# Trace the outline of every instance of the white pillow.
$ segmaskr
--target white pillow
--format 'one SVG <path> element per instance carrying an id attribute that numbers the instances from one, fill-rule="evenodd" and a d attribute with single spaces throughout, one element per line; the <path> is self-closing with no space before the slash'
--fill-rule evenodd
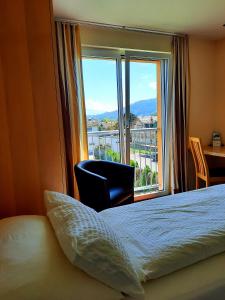
<path id="1" fill-rule="evenodd" d="M 115 289 L 137 299 L 142 299 L 144 292 L 125 247 L 120 239 L 113 230 L 96 211 L 86 206 L 80 202 L 68 196 L 59 193 L 46 191 L 45 194 L 45 200 L 48 216 L 54 229 L 59 242 L 65 254 L 71 263 L 79 267 L 93 277 Z"/>

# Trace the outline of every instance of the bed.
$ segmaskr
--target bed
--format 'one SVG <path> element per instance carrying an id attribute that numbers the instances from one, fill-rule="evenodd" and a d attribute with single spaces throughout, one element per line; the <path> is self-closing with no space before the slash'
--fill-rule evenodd
<path id="1" fill-rule="evenodd" d="M 64 254 L 48 218 L 44 216 L 20 216 L 0 220 L 0 299 L 10 300 L 17 299 L 29 300 L 44 299 L 71 299 L 83 300 L 92 299 L 111 300 L 124 299 L 124 297 L 120 292 L 113 289 L 93 278 L 78 268 L 71 264 Z M 144 283 L 145 300 L 182 299 L 225 299 L 225 273 L 224 269 L 225 261 L 225 254 L 223 250 L 219 252 L 195 263 L 155 279 L 151 279 Z M 136 215 L 132 215 L 132 211 L 142 211 L 143 215 L 147 212 L 146 207 L 150 208 L 158 214 L 156 207 L 159 209 L 164 205 L 174 206 L 171 204 L 180 201 L 184 204 L 186 197 L 193 199 L 193 194 L 196 199 L 196 192 L 191 193 L 175 197 L 175 202 L 172 197 L 158 199 L 144 203 L 142 202 L 127 206 L 125 215 L 125 206 L 106 210 L 102 213 L 105 219 L 110 225 L 119 227 L 127 221 L 126 216 L 128 213 L 133 222 Z M 206 194 L 213 204 L 218 197 L 225 202 L 225 185 L 206 189 L 199 192 L 204 199 Z M 126 234 L 122 231 L 122 235 Z M 193 211 L 194 206 L 192 202 Z"/>

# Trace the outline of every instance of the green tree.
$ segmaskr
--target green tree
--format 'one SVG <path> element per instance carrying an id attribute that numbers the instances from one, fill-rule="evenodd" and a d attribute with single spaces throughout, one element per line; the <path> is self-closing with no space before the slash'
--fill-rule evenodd
<path id="1" fill-rule="evenodd" d="M 102 125 L 101 123 L 98 127 L 98 131 L 103 131 L 104 129 L 103 123 Z"/>
<path id="2" fill-rule="evenodd" d="M 111 149 L 111 146 L 108 144 L 102 145 L 104 144 L 101 144 L 97 146 L 94 149 L 94 157 L 97 159 L 104 160 L 106 159 L 107 161 L 107 151 Z"/>
<path id="3" fill-rule="evenodd" d="M 137 168 L 139 167 L 138 162 L 134 160 L 130 160 L 130 166 Z"/>
<path id="4" fill-rule="evenodd" d="M 140 180 L 140 186 L 150 185 L 152 184 L 156 184 L 157 182 L 157 172 L 151 170 L 151 169 L 147 164 L 144 169 L 141 171 Z"/>
<path id="5" fill-rule="evenodd" d="M 107 160 L 115 162 L 120 162 L 120 156 L 119 152 L 116 152 L 111 149 L 108 149 L 106 152 L 107 156 Z"/>
<path id="6" fill-rule="evenodd" d="M 130 126 L 131 128 L 135 127 L 135 126 L 139 121 L 140 123 L 140 120 L 135 114 L 131 113 L 130 114 Z"/>
<path id="7" fill-rule="evenodd" d="M 115 130 L 119 130 L 119 125 L 118 121 L 115 121 L 113 125 L 113 128 L 111 129 Z"/>
<path id="8" fill-rule="evenodd" d="M 108 118 L 104 118 L 102 121 L 102 122 L 109 123 L 110 121 L 110 119 Z"/>

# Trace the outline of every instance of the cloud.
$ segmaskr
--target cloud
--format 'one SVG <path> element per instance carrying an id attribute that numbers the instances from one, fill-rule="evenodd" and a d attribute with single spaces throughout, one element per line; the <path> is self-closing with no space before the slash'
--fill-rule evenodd
<path id="1" fill-rule="evenodd" d="M 116 102 L 115 100 L 115 105 L 114 105 L 111 103 L 97 101 L 91 98 L 90 98 L 85 101 L 86 106 L 86 110 L 89 111 L 90 111 L 94 114 L 98 114 L 100 113 L 113 111 L 117 109 Z"/>
<path id="2" fill-rule="evenodd" d="M 148 80 L 149 78 L 149 74 L 142 74 L 140 78 L 142 80 Z"/>
<path id="3" fill-rule="evenodd" d="M 155 81 L 151 81 L 149 84 L 150 89 L 156 90 L 157 88 L 157 82 Z"/>

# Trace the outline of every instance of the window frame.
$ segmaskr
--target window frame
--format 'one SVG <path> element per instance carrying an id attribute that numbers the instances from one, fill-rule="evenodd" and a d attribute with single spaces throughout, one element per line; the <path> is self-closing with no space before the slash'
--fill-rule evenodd
<path id="1" fill-rule="evenodd" d="M 160 127 L 157 126 L 157 139 L 161 145 L 158 148 L 158 162 L 160 159 L 161 167 L 159 172 L 158 170 L 158 176 L 160 177 L 159 184 L 163 187 L 162 190 L 150 193 L 135 196 L 135 201 L 139 201 L 158 197 L 168 195 L 170 191 L 169 187 L 169 183 L 165 183 L 165 167 L 163 164 L 163 149 L 162 144 L 165 140 L 165 138 L 163 142 L 162 131 L 162 127 L 166 125 L 162 123 L 162 110 L 161 87 L 161 61 L 164 60 L 168 61 L 169 69 L 169 76 L 171 73 L 171 54 L 167 53 L 137 50 L 124 49 L 120 49 L 97 47 L 82 47 L 82 58 L 85 57 L 89 58 L 116 59 L 117 92 L 118 96 L 118 115 L 119 120 L 120 132 L 125 132 L 127 136 L 130 134 L 130 129 L 128 126 L 128 120 L 130 104 L 130 84 L 129 80 L 130 74 L 129 62 L 135 59 L 140 60 L 152 61 L 156 63 L 157 67 L 157 106 L 158 126 L 160 123 Z M 125 123 L 126 125 L 124 129 L 124 122 L 120 121 L 123 119 L 123 106 L 122 83 L 122 71 L 121 64 L 122 60 L 125 60 L 125 101 L 126 119 Z M 126 163 L 130 158 L 130 153 L 125 149 L 125 154 L 121 150 L 121 162 Z M 120 143 L 122 148 L 129 149 L 129 146 L 124 144 L 129 142 L 129 140 L 127 137 L 125 142 L 123 134 L 120 134 Z M 169 89 L 168 94 L 170 95 L 171 86 L 169 82 Z M 169 167 L 167 172 L 170 172 Z"/>

